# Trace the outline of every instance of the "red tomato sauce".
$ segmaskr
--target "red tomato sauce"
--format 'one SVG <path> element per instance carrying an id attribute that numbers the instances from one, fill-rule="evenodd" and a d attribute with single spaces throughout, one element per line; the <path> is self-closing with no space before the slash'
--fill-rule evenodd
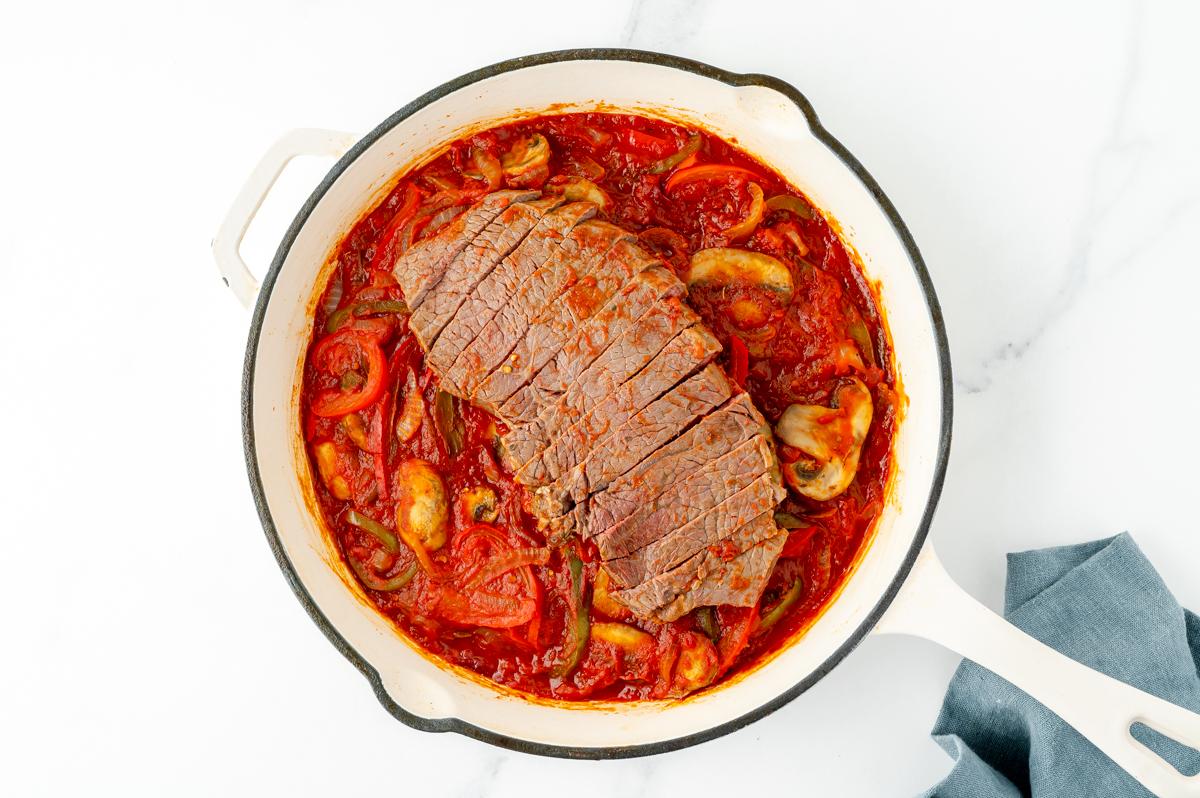
<path id="1" fill-rule="evenodd" d="M 320 506 L 338 549 L 376 606 L 413 640 L 435 655 L 510 688 L 560 700 L 674 698 L 719 682 L 776 649 L 819 615 L 846 576 L 885 501 L 898 404 L 890 346 L 873 290 L 829 224 L 783 178 L 729 143 L 700 130 L 634 116 L 574 114 L 544 117 L 492 129 L 454 143 L 432 162 L 410 174 L 350 232 L 337 251 L 338 266 L 317 309 L 305 372 L 303 420 Z M 691 252 L 710 247 L 736 247 L 773 256 L 787 266 L 795 291 L 787 306 L 757 285 L 692 292 L 689 301 L 726 348 L 718 360 L 773 425 L 791 403 L 826 405 L 850 375 L 869 386 L 875 413 L 853 482 L 840 496 L 818 503 L 791 490 L 779 509 L 794 527 L 757 607 L 700 608 L 669 624 L 637 619 L 606 596 L 594 544 L 575 541 L 551 552 L 527 507 L 525 492 L 498 463 L 492 446 L 503 426 L 483 411 L 442 393 L 407 325 L 402 293 L 388 271 L 398 251 L 433 232 L 478 196 L 501 187 L 584 190 L 587 179 L 606 199 L 599 217 L 639 234 L 643 246 L 661 255 L 683 278 Z M 442 538 L 415 547 L 400 535 L 397 514 L 437 505 L 449 512 Z M 533 141 L 539 133 L 551 148 L 549 162 L 498 185 L 496 166 Z M 772 209 L 755 219 L 756 199 L 797 197 L 793 210 Z M 445 485 L 440 494 L 409 467 L 412 459 L 427 462 Z M 780 460 L 793 462 L 801 453 L 780 442 Z M 384 528 L 378 535 L 363 527 L 372 521 Z"/>

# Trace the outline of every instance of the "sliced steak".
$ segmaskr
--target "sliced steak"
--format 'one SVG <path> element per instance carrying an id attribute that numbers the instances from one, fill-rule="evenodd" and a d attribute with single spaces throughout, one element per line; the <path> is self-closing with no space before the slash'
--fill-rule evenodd
<path id="1" fill-rule="evenodd" d="M 609 559 L 626 556 L 656 541 L 687 523 L 749 485 L 758 477 L 777 467 L 775 455 L 768 441 L 758 435 L 722 457 L 712 460 L 617 524 L 593 537 L 603 557 Z"/>
<path id="2" fill-rule="evenodd" d="M 508 433 L 502 440 L 504 459 L 511 470 L 516 472 L 532 461 L 562 431 L 568 428 L 650 363 L 675 337 L 699 322 L 698 316 L 677 298 L 673 297 L 657 303 L 587 368 L 555 403 L 544 408 L 535 420 Z"/>
<path id="3" fill-rule="evenodd" d="M 534 228 L 545 214 L 562 204 L 562 198 L 550 197 L 526 202 L 515 202 L 499 213 L 451 262 L 439 282 L 428 291 L 422 303 L 410 316 L 409 325 L 424 350 L 429 351 L 445 327 L 465 300 L 479 284 Z"/>
<path id="4" fill-rule="evenodd" d="M 722 370 L 711 364 L 704 369 L 647 406 L 628 421 L 590 454 L 584 462 L 574 468 L 560 479 L 537 489 L 532 503 L 535 514 L 543 520 L 563 516 L 576 502 L 584 502 L 590 494 L 604 490 L 607 485 L 638 464 L 673 438 L 686 426 L 730 398 L 732 389 Z M 593 532 L 602 531 L 617 522 L 619 518 L 602 525 L 588 521 Z M 553 535 L 556 540 L 562 539 L 563 531 L 555 531 Z"/>
<path id="5" fill-rule="evenodd" d="M 763 474 L 746 487 L 670 534 L 627 556 L 612 559 L 605 565 L 618 587 L 632 587 L 676 567 L 698 553 L 725 540 L 740 527 L 763 513 L 772 511 L 787 493 L 770 474 Z"/>
<path id="6" fill-rule="evenodd" d="M 709 461 L 722 456 L 767 428 L 766 421 L 754 406 L 748 394 L 742 393 L 718 410 L 708 415 L 685 433 L 661 448 L 605 487 L 594 489 L 586 510 L 587 527 L 595 533 L 613 526 Z"/>
<path id="7" fill-rule="evenodd" d="M 426 362 L 437 372 L 443 375 L 442 384 L 445 389 L 462 396 L 462 391 L 450 383 L 447 373 L 461 353 L 508 302 L 522 284 L 551 257 L 576 225 L 594 216 L 598 206 L 591 203 L 577 202 L 567 204 L 546 214 L 512 252 L 469 294 L 428 353 Z"/>
<path id="8" fill-rule="evenodd" d="M 500 366 L 536 318 L 569 287 L 587 275 L 617 241 L 630 239 L 632 234 L 605 222 L 591 220 L 576 226 L 544 265 L 536 270 L 458 358 L 447 374 L 451 383 L 460 387 L 469 398 L 494 369 Z"/>
<path id="9" fill-rule="evenodd" d="M 511 427 L 533 421 L 545 406 L 554 404 L 586 369 L 661 299 L 686 296 L 686 286 L 667 268 L 654 266 L 640 273 L 609 301 L 605 307 L 577 329 L 564 346 L 541 368 L 530 382 L 521 388 L 500 407 L 499 414 Z"/>
<path id="10" fill-rule="evenodd" d="M 414 245 L 398 259 L 393 271 L 410 311 L 419 308 L 430 289 L 438 283 L 454 258 L 501 212 L 513 203 L 533 199 L 539 196 L 540 191 L 496 191 L 483 197 L 436 234 Z"/>
<path id="11" fill-rule="evenodd" d="M 521 340 L 506 359 L 502 368 L 494 371 L 475 393 L 475 402 L 485 408 L 498 408 L 520 388 L 528 383 L 538 371 L 558 353 L 571 335 L 582 323 L 598 313 L 608 300 L 638 274 L 653 266 L 662 265 L 662 261 L 627 241 L 618 241 L 586 277 L 580 280 L 549 306 L 539 319 L 532 323 Z"/>
<path id="12" fill-rule="evenodd" d="M 675 567 L 628 589 L 613 591 L 610 595 L 619 603 L 639 615 L 646 617 L 668 604 L 709 576 L 720 572 L 727 563 L 763 541 L 775 537 L 786 537 L 786 531 L 780 532 L 770 512 L 765 512 L 738 528 L 718 544 L 701 551 Z M 607 563 L 605 567 L 612 574 Z"/>
<path id="13" fill-rule="evenodd" d="M 681 618 L 697 606 L 716 605 L 751 606 L 758 602 L 773 568 L 787 540 L 787 534 L 779 534 L 758 543 L 737 557 L 715 569 L 669 603 L 655 612 L 658 621 L 669 622 Z"/>
<path id="14" fill-rule="evenodd" d="M 516 479 L 524 485 L 539 486 L 559 478 L 584 460 L 593 449 L 602 443 L 634 415 L 660 396 L 710 363 L 721 350 L 720 343 L 704 326 L 696 325 L 686 329 L 669 342 L 648 365 L 614 391 L 601 399 L 580 420 L 564 430 L 516 474 Z"/>

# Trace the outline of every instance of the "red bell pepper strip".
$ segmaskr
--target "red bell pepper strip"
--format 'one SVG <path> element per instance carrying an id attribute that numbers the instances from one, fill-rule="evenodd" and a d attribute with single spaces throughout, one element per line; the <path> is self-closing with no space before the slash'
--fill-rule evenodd
<path id="1" fill-rule="evenodd" d="M 420 191 L 410 183 L 406 189 L 405 197 L 400 207 L 384 229 L 377 241 L 371 263 L 371 270 L 386 270 L 391 268 L 394 258 L 398 234 L 414 216 L 420 201 Z"/>
<path id="2" fill-rule="evenodd" d="M 788 535 L 788 539 L 780 555 L 780 558 L 792 558 L 797 557 L 804 553 L 807 549 L 812 536 L 821 528 L 815 525 L 803 528 L 791 530 Z"/>
<path id="3" fill-rule="evenodd" d="M 724 164 L 702 164 L 675 171 L 665 183 L 665 191 L 669 193 L 679 186 L 701 180 L 740 178 L 761 181 L 762 177 L 747 169 L 736 166 Z"/>
<path id="4" fill-rule="evenodd" d="M 370 334 L 354 329 L 346 329 L 328 336 L 319 343 L 314 351 L 312 362 L 317 369 L 335 375 L 339 375 L 358 367 L 362 358 L 366 358 L 368 374 L 366 383 L 357 390 L 326 389 L 313 398 L 310 407 L 313 413 L 322 417 L 338 417 L 367 408 L 378 400 L 386 387 L 388 374 L 387 362 L 379 342 Z"/>
<path id="5" fill-rule="evenodd" d="M 739 387 L 743 387 L 748 373 L 748 350 L 744 343 L 736 336 L 731 336 L 731 368 L 730 379 L 734 381 Z"/>

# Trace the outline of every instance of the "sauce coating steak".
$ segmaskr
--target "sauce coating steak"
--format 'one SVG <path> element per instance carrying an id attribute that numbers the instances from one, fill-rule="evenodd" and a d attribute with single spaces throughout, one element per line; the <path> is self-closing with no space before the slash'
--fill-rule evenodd
<path id="1" fill-rule="evenodd" d="M 532 492 L 530 505 L 553 543 L 561 544 L 575 535 L 594 541 L 613 584 L 612 600 L 641 617 L 670 622 L 703 605 L 752 606 L 757 602 L 787 537 L 771 516 L 785 494 L 769 427 L 746 393 L 734 387 L 714 361 L 722 345 L 683 301 L 687 289 L 660 259 L 637 246 L 635 237 L 618 226 L 592 219 L 596 206 L 529 191 L 498 191 L 481 198 L 437 234 L 414 245 L 395 263 L 394 274 L 413 312 L 409 323 L 443 389 L 499 417 L 510 429 L 499 439 L 503 461 Z"/>

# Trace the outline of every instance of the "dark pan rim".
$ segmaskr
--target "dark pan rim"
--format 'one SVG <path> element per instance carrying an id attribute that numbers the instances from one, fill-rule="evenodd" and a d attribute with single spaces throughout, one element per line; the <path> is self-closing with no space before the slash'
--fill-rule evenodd
<path id="1" fill-rule="evenodd" d="M 606 48 L 557 51 L 512 59 L 468 73 L 415 99 L 362 138 L 336 163 L 302 207 L 283 238 L 262 285 L 251 322 L 242 379 L 242 421 L 245 458 L 255 504 L 269 544 L 284 575 L 301 604 L 332 644 L 369 680 L 380 703 L 400 722 L 424 732 L 453 732 L 506 749 L 535 755 L 579 759 L 619 759 L 661 754 L 716 739 L 744 727 L 776 711 L 813 686 L 855 649 L 883 616 L 909 574 L 926 539 L 943 486 L 951 442 L 953 392 L 949 346 L 939 302 L 919 249 L 897 210 L 862 164 L 821 125 L 810 103 L 796 88 L 777 78 L 759 74 L 737 74 L 688 59 L 640 50 Z M 317 606 L 286 555 L 267 503 L 257 461 L 253 422 L 253 375 L 266 307 L 282 266 L 300 230 L 330 187 L 357 157 L 399 123 L 426 106 L 471 84 L 519 69 L 553 63 L 590 60 L 621 61 L 664 66 L 706 77 L 735 87 L 762 86 L 776 91 L 792 100 L 804 114 L 814 135 L 834 152 L 875 198 L 906 250 L 926 301 L 935 338 L 942 385 L 942 416 L 934 476 L 920 524 L 907 555 L 882 598 L 849 638 L 811 674 L 772 700 L 735 719 L 696 733 L 656 743 L 609 747 L 575 747 L 533 742 L 489 731 L 456 718 L 426 719 L 404 710 L 388 695 L 378 672 L 343 637 Z"/>

